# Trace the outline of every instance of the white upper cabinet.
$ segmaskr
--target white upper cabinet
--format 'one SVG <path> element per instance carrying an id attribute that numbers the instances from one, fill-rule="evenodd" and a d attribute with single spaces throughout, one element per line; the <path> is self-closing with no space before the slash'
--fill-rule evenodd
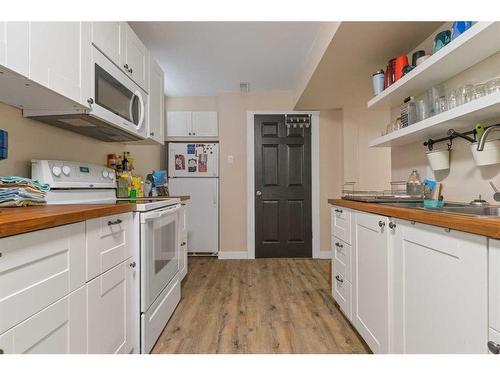
<path id="1" fill-rule="evenodd" d="M 121 62 L 123 58 L 123 53 L 124 41 L 122 41 L 122 30 L 125 25 L 125 22 L 92 22 L 91 27 L 91 41 L 101 52 L 117 65 L 121 66 Z"/>
<path id="2" fill-rule="evenodd" d="M 355 216 L 353 263 L 353 278 L 352 282 L 353 290 L 352 317 L 354 325 L 370 347 L 374 353 L 389 353 L 389 266 L 390 242 L 388 225 L 389 221 L 387 217 L 371 214 L 356 212 Z"/>
<path id="3" fill-rule="evenodd" d="M 218 119 L 217 112 L 211 111 L 206 111 L 202 112 L 192 112 L 192 130 L 193 136 L 202 137 L 214 137 L 218 136 Z"/>
<path id="4" fill-rule="evenodd" d="M 167 115 L 166 137 L 218 137 L 218 114 L 214 111 L 202 111 L 196 112 L 183 111 L 179 112 L 168 112 Z"/>
<path id="5" fill-rule="evenodd" d="M 91 56 L 90 23 L 86 22 L 31 22 L 29 33 L 30 44 L 29 53 L 30 58 L 29 65 L 29 78 L 37 83 L 54 91 L 84 106 L 88 106 L 87 100 L 90 96 L 90 60 Z"/>
<path id="6" fill-rule="evenodd" d="M 128 24 L 124 22 L 122 34 L 122 38 L 125 44 L 124 50 L 124 56 L 122 60 L 121 68 L 140 86 L 147 92 L 149 91 L 148 84 L 148 50 Z"/>
<path id="7" fill-rule="evenodd" d="M 163 71 L 156 61 L 150 56 L 149 75 L 149 99 L 148 103 L 149 107 L 149 118 L 148 125 L 149 123 L 148 137 L 161 144 L 164 144 L 164 123 L 165 113 L 164 108 L 165 104 L 164 87 L 164 75 Z"/>
<path id="8" fill-rule="evenodd" d="M 0 22 L 0 65 L 1 65 L 17 73 L 27 77 L 29 76 L 29 22 Z"/>
<path id="9" fill-rule="evenodd" d="M 487 352 L 488 309 L 487 284 L 487 238 L 479 236 L 418 223 L 412 223 L 397 220 L 394 238 L 394 328 L 394 353 L 425 354 L 465 353 L 476 354 Z"/>

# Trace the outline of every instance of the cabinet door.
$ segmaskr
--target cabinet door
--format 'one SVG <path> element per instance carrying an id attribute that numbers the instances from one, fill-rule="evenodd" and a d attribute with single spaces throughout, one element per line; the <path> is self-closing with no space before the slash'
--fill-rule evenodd
<path id="1" fill-rule="evenodd" d="M 84 286 L 44 309 L 0 336 L 0 350 L 7 354 L 82 354 L 86 353 L 86 344 L 87 340 L 86 309 L 85 287 Z"/>
<path id="2" fill-rule="evenodd" d="M 165 99 L 164 92 L 164 78 L 162 69 L 154 59 L 150 56 L 149 89 L 149 99 L 148 103 L 149 107 L 149 120 L 148 122 L 149 126 L 148 137 L 163 145 L 164 142 L 164 119 L 165 115 L 164 110 L 164 103 Z"/>
<path id="3" fill-rule="evenodd" d="M 394 353 L 487 353 L 487 332 L 488 328 L 487 317 L 487 247 L 486 238 L 456 231 L 449 232 L 442 228 L 421 224 L 413 224 L 398 220 L 395 232 L 394 259 Z"/>
<path id="4" fill-rule="evenodd" d="M 387 217 L 370 214 L 355 212 L 355 231 L 353 259 L 353 323 L 374 353 L 388 353 L 389 349 L 389 240 L 387 227 L 388 221 Z"/>
<path id="5" fill-rule="evenodd" d="M 123 61 L 122 67 L 137 84 L 147 92 L 148 92 L 148 78 L 147 76 L 148 52 L 145 46 L 137 36 L 130 26 L 126 23 L 124 23 L 125 33 L 125 57 Z"/>
<path id="6" fill-rule="evenodd" d="M 135 257 L 132 257 L 87 283 L 88 339 L 88 353 L 97 354 L 130 353 L 138 351 L 138 326 L 140 319 L 138 299 L 138 288 L 139 282 Z"/>
<path id="7" fill-rule="evenodd" d="M 122 57 L 123 53 L 122 49 L 124 45 L 123 41 L 121 40 L 122 36 L 121 29 L 123 27 L 123 23 L 119 22 L 92 22 L 91 27 L 91 40 L 94 45 L 116 65 L 121 66 Z"/>
<path id="8" fill-rule="evenodd" d="M 85 223 L 82 222 L 4 238 L 0 238 L 0 333 L 4 332 L 85 284 Z"/>
<path id="9" fill-rule="evenodd" d="M 91 47 L 90 38 L 90 24 L 86 22 L 30 22 L 30 61 L 29 65 L 30 79 L 88 108 L 87 100 L 90 96 Z"/>
<path id="10" fill-rule="evenodd" d="M 29 22 L 0 22 L 0 65 L 1 65 L 24 76 L 28 77 L 29 73 Z"/>
<path id="11" fill-rule="evenodd" d="M 498 332 L 500 332 L 500 241 L 491 239 L 489 241 L 489 326 Z"/>
<path id="12" fill-rule="evenodd" d="M 199 137 L 214 137 L 218 136 L 218 117 L 217 112 L 210 111 L 202 112 L 192 112 L 192 135 Z"/>
<path id="13" fill-rule="evenodd" d="M 166 137 L 187 137 L 192 135 L 192 123 L 191 112 L 167 112 L 167 126 Z"/>

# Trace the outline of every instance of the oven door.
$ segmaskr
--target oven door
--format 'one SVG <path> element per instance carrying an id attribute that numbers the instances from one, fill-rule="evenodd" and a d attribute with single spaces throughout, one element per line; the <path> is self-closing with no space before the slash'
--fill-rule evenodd
<path id="1" fill-rule="evenodd" d="M 154 301 L 161 293 L 170 281 L 175 277 L 179 270 L 179 260 L 180 246 L 178 238 L 178 231 L 179 219 L 178 212 L 181 207 L 180 203 L 176 205 L 161 209 L 154 210 L 146 213 L 141 213 L 141 311 L 145 312 Z"/>
<path id="2" fill-rule="evenodd" d="M 94 46 L 93 51 L 92 78 L 92 86 L 93 100 L 92 109 L 90 114 L 127 131 L 145 137 L 146 135 L 146 122 L 147 94 L 124 73 L 109 60 L 98 50 Z"/>

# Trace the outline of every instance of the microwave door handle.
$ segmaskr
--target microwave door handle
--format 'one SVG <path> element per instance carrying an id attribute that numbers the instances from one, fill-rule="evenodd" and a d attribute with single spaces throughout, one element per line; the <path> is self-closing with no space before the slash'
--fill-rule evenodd
<path id="1" fill-rule="evenodd" d="M 144 102 L 144 101 L 141 94 L 139 90 L 136 90 L 134 94 L 134 95 L 138 97 L 140 104 L 139 108 L 140 112 L 139 119 L 137 126 L 137 130 L 140 130 L 144 124 L 145 113 Z"/>

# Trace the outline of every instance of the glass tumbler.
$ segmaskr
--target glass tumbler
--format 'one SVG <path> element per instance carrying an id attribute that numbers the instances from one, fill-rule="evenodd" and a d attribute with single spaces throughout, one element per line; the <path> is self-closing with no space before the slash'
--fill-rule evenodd
<path id="1" fill-rule="evenodd" d="M 489 94 L 493 94 L 499 92 L 500 92 L 500 78 L 494 78 L 486 83 L 486 93 Z"/>
<path id="2" fill-rule="evenodd" d="M 472 99 L 472 92 L 473 86 L 469 84 L 461 87 L 458 90 L 459 95 L 458 96 L 458 101 L 459 105 L 465 104 L 471 101 Z"/>
<path id="3" fill-rule="evenodd" d="M 452 109 L 457 107 L 459 105 L 458 102 L 458 95 L 456 91 L 457 90 L 451 90 L 449 94 L 448 93 L 447 103 L 448 109 Z"/>
<path id="4" fill-rule="evenodd" d="M 477 84 L 473 86 L 472 93 L 472 100 L 476 100 L 486 95 L 486 85 L 481 83 L 482 84 Z"/>
<path id="5" fill-rule="evenodd" d="M 447 100 L 446 96 L 440 96 L 437 100 L 437 113 L 442 113 L 448 110 Z"/>

